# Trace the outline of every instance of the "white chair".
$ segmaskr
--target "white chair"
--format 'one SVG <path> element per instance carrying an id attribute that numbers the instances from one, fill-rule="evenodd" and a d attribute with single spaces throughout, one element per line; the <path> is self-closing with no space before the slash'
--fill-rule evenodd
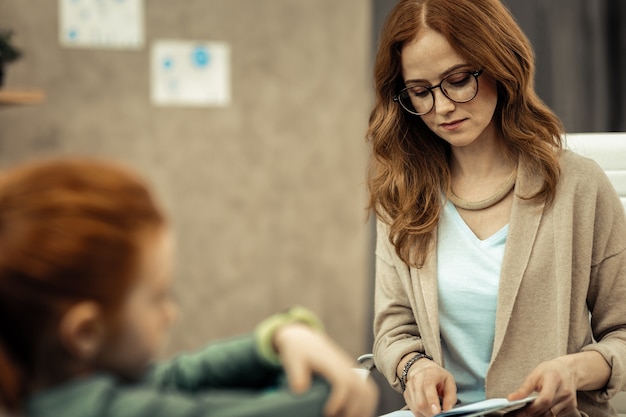
<path id="1" fill-rule="evenodd" d="M 620 197 L 626 209 L 626 133 L 570 133 L 565 136 L 566 146 L 570 149 L 580 154 L 595 160 L 605 171 Z"/>

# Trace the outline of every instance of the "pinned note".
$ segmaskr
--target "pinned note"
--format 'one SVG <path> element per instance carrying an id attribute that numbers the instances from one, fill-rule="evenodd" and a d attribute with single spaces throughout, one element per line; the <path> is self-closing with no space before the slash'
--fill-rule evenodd
<path id="1" fill-rule="evenodd" d="M 223 107 L 229 105 L 231 100 L 230 85 L 230 49 L 227 44 L 219 42 L 171 40 L 160 40 L 153 43 L 151 54 L 151 92 L 153 104 L 160 106 L 212 106 Z"/>
<path id="2" fill-rule="evenodd" d="M 122 49 L 138 49 L 144 46 L 144 7 L 143 0 L 59 0 L 59 31 L 60 41 L 63 46 L 72 47 Z"/>

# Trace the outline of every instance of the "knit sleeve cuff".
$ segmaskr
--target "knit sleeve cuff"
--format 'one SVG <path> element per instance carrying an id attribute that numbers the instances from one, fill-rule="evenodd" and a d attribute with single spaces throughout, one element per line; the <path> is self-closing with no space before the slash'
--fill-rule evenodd
<path id="1" fill-rule="evenodd" d="M 305 324 L 315 330 L 323 332 L 324 328 L 322 323 L 318 317 L 311 311 L 301 306 L 294 306 L 284 311 L 271 316 L 259 324 L 255 330 L 255 337 L 258 351 L 263 358 L 268 362 L 274 365 L 280 365 L 280 359 L 278 354 L 275 350 L 273 344 L 273 338 L 276 331 L 284 325 L 297 322 Z"/>

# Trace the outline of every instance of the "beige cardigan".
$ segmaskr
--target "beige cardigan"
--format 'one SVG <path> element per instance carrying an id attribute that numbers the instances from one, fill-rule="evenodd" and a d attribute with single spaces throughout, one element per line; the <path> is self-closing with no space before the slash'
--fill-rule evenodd
<path id="1" fill-rule="evenodd" d="M 612 367 L 612 375 L 605 390 L 578 393 L 580 415 L 600 416 L 617 415 L 607 401 L 626 384 L 626 215 L 616 193 L 602 169 L 593 161 L 565 150 L 561 158 L 561 176 L 553 204 L 546 208 L 543 203 L 517 197 L 531 194 L 541 186 L 541 181 L 520 162 L 501 274 L 497 306 L 495 335 L 491 361 L 486 376 L 486 394 L 488 398 L 505 396 L 516 389 L 531 370 L 541 362 L 565 354 L 588 350 L 599 351 Z M 409 268 L 397 255 L 389 239 L 388 226 L 378 220 L 374 332 L 374 352 L 376 365 L 396 390 L 400 389 L 395 369 L 402 357 L 413 351 L 425 351 L 441 365 L 443 361 L 439 334 L 436 251 L 430 253 L 421 269 Z"/>

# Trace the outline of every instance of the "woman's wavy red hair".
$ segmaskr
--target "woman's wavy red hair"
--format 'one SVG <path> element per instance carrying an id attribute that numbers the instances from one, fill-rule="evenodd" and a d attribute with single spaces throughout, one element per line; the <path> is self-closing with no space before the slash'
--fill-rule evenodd
<path id="1" fill-rule="evenodd" d="M 514 157 L 521 159 L 543 178 L 545 184 L 537 194 L 523 197 L 552 201 L 560 172 L 558 157 L 563 129 L 560 121 L 538 97 L 534 90 L 534 55 L 529 42 L 507 9 L 497 0 L 401 0 L 388 16 L 382 31 L 374 68 L 375 94 L 375 105 L 370 115 L 368 137 L 373 147 L 369 165 L 368 182 L 370 197 L 369 206 L 379 218 L 390 226 L 390 238 L 399 257 L 408 264 L 421 267 L 431 246 L 442 207 L 443 194 L 450 186 L 449 145 L 427 128 L 420 117 L 404 112 L 392 97 L 405 86 L 401 71 L 401 50 L 404 45 L 416 38 L 420 30 L 427 27 L 441 33 L 469 64 L 482 69 L 497 82 L 498 102 L 494 116 L 495 123 L 502 132 L 509 150 Z"/>

